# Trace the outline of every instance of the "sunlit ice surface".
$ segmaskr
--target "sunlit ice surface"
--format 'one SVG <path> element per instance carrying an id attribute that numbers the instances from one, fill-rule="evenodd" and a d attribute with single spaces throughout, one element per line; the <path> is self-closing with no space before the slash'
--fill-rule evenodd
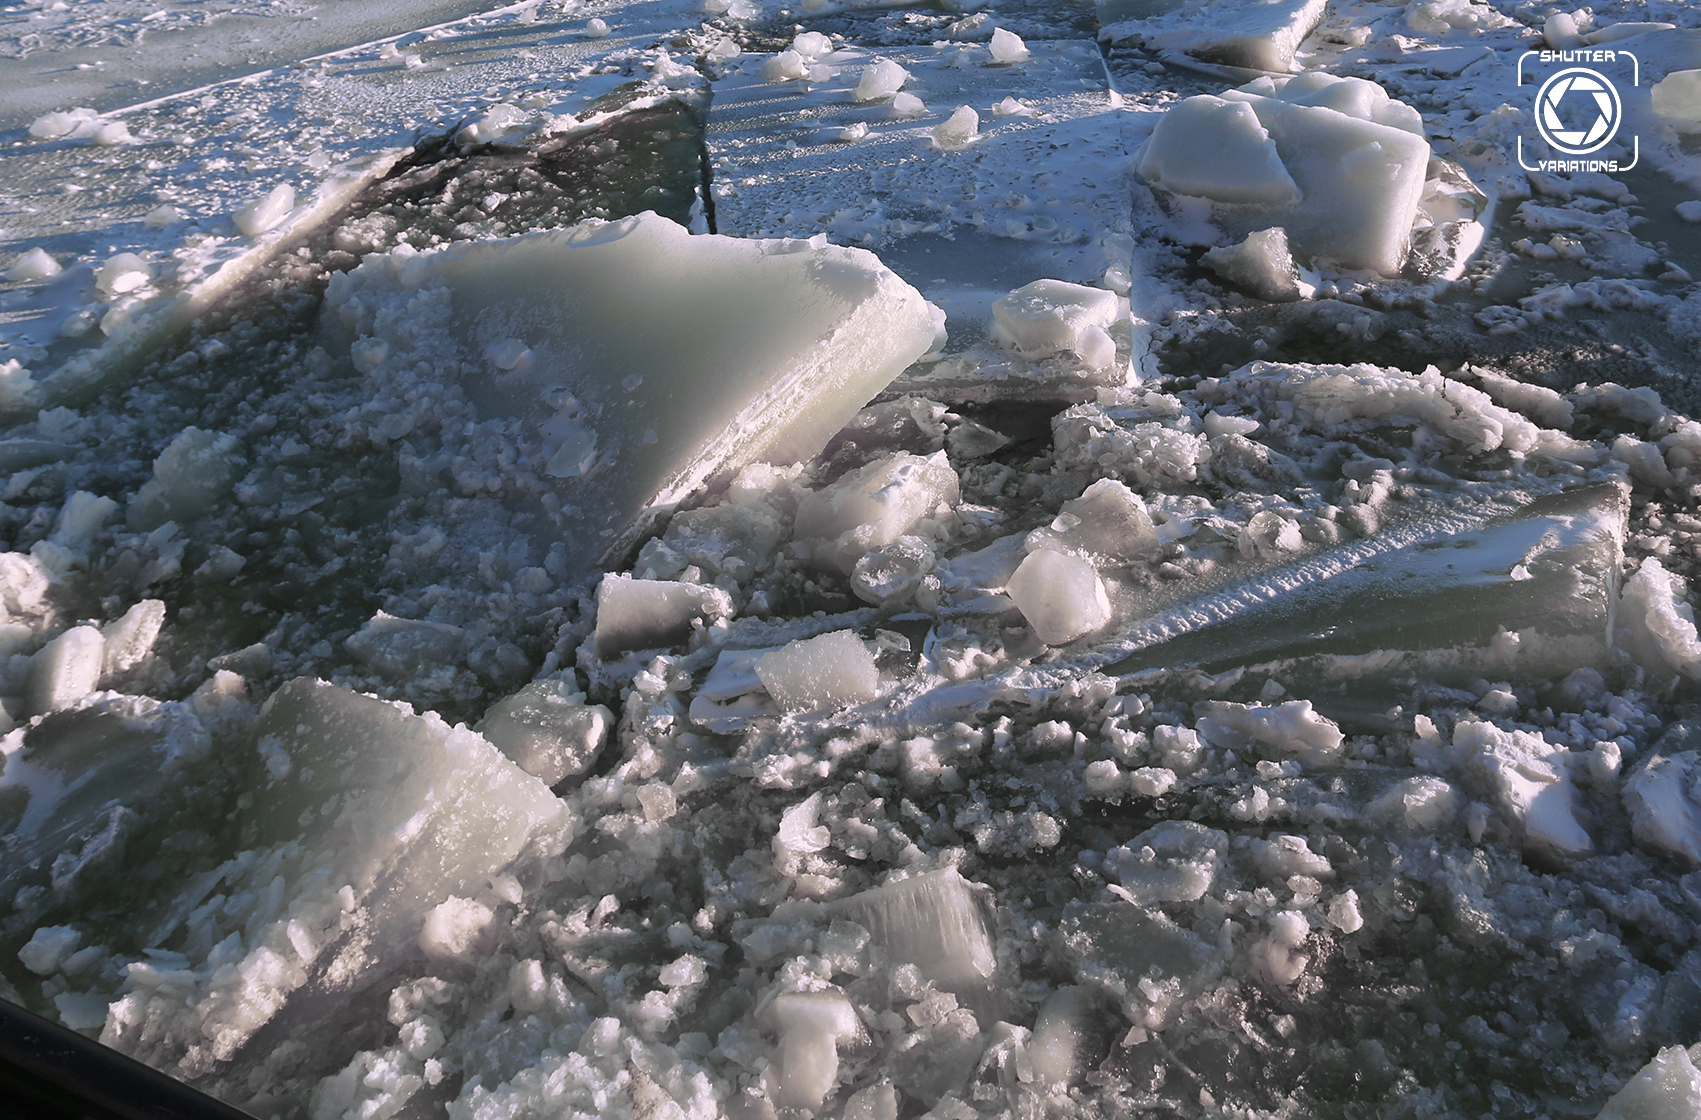
<path id="1" fill-rule="evenodd" d="M 306 5 L 61 1 L 0 11 L 0 997 L 262 1118 L 654 1116 L 748 1120 L 971 1120 L 983 1116 L 1694 1117 L 1701 1107 L 1701 642 L 1692 609 L 1701 541 L 1701 21 L 1682 2 L 1619 0 L 1578 11 L 1520 0 L 1127 0 L 920 4 L 755 0 Z"/>

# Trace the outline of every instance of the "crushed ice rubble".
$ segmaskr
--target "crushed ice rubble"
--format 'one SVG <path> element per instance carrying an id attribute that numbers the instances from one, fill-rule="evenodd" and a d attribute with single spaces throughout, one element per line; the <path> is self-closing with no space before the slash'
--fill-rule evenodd
<path id="1" fill-rule="evenodd" d="M 1569 316 L 1611 310 L 1660 339 L 1647 366 L 1695 370 L 1701 312 L 1678 248 L 1701 203 L 1685 199 L 1641 236 L 1623 182 L 1519 171 L 1505 53 L 1633 41 L 1649 72 L 1625 110 L 1665 181 L 1700 189 L 1701 48 L 1684 5 L 1619 2 L 1577 12 L 1468 0 L 1229 3 L 933 11 L 814 0 L 776 24 L 751 0 L 644 6 L 517 5 L 126 110 L 69 108 L 23 122 L 4 158 L 20 198 L 81 179 L 44 217 L 8 213 L 0 555 L 0 994 L 263 1116 L 971 1117 L 998 1114 L 1693 1116 L 1700 1109 L 1701 717 L 1701 645 L 1689 599 L 1701 543 L 1693 389 L 1577 379 L 1567 361 L 1633 369 L 1630 351 Z M 534 156 L 586 177 L 639 151 L 649 206 L 561 188 Z M 42 10 L 41 50 L 142 33 L 78 4 Z M 1444 360 L 1453 330 L 1474 360 Z"/>

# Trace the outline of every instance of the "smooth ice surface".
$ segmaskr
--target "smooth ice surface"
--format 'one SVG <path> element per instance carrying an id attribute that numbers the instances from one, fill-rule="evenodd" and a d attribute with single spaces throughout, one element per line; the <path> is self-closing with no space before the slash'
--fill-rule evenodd
<path id="1" fill-rule="evenodd" d="M 390 679 L 404 679 L 454 666 L 464 652 L 467 642 L 465 631 L 458 627 L 430 621 L 399 618 L 380 610 L 344 642 L 345 646 L 359 661 Z"/>
<path id="2" fill-rule="evenodd" d="M 1178 51 L 1200 60 L 1235 67 L 1284 73 L 1295 70 L 1294 55 L 1299 45 L 1322 20 L 1328 8 L 1327 0 L 1192 0 L 1176 5 L 1161 5 L 1165 10 L 1139 18 L 1116 20 L 1128 10 L 1126 0 L 1099 0 L 1100 19 L 1106 24 L 1100 37 L 1115 44 L 1139 44 L 1155 51 Z"/>
<path id="3" fill-rule="evenodd" d="M 611 573 L 604 575 L 598 587 L 595 650 L 598 657 L 611 657 L 629 650 L 671 647 L 689 637 L 695 624 L 709 625 L 726 620 L 734 613 L 729 593 L 718 587 L 667 580 L 632 579 Z"/>
<path id="4" fill-rule="evenodd" d="M 1184 100 L 1164 115 L 1140 155 L 1137 170 L 1146 181 L 1176 194 L 1207 198 L 1217 203 L 1216 220 L 1235 237 L 1280 224 L 1296 249 L 1342 267 L 1371 269 L 1387 275 L 1396 275 L 1404 264 L 1428 174 L 1430 152 L 1417 111 L 1392 99 L 1373 81 L 1311 73 L 1292 78 L 1263 78 L 1218 97 L 1204 94 Z"/>
<path id="5" fill-rule="evenodd" d="M 841 630 L 792 643 L 778 650 L 768 653 L 755 662 L 754 671 L 768 693 L 786 712 L 840 707 L 873 699 L 878 693 L 879 678 L 873 657 L 853 630 Z"/>
<path id="6" fill-rule="evenodd" d="M 562 498 L 580 511 L 584 531 L 566 543 L 572 563 L 580 566 L 633 545 L 659 518 L 713 479 L 726 479 L 751 461 L 789 462 L 812 454 L 863 404 L 936 340 L 926 301 L 867 252 L 813 241 L 767 241 L 693 235 L 668 220 L 649 214 L 498 241 L 466 243 L 418 255 L 375 255 L 332 282 L 325 315 L 332 324 L 348 324 L 355 359 L 382 381 L 408 376 L 413 345 L 440 367 L 509 337 L 522 340 L 534 355 L 522 370 L 452 378 L 486 415 L 518 418 L 551 475 L 563 478 Z"/>
<path id="7" fill-rule="evenodd" d="M 1029 554 L 1017 568 L 1007 587 L 1007 592 L 1039 639 L 1049 645 L 1061 645 L 1100 629 L 1110 620 L 1110 605 L 1103 583 L 1090 563 L 1076 557 L 1042 548 Z"/>

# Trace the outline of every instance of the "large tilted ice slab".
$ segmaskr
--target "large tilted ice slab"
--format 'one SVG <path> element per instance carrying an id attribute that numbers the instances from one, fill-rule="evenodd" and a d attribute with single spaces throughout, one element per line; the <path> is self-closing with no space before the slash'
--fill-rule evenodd
<path id="1" fill-rule="evenodd" d="M 1405 263 L 1429 174 L 1430 150 L 1419 113 L 1368 80 L 1309 73 L 1291 78 L 1262 78 L 1218 96 L 1200 95 L 1180 101 L 1164 115 L 1138 157 L 1137 170 L 1142 179 L 1170 194 L 1210 200 L 1214 221 L 1233 238 L 1279 225 L 1297 251 L 1344 268 L 1397 274 Z"/>
<path id="2" fill-rule="evenodd" d="M 1102 24 L 1100 39 L 1119 46 L 1138 46 L 1161 53 L 1176 52 L 1200 61 L 1238 68 L 1286 73 L 1295 70 L 1294 55 L 1301 42 L 1325 18 L 1328 0 L 1191 0 L 1178 4 L 1131 3 L 1127 0 L 1099 0 L 1097 7 Z"/>
<path id="3" fill-rule="evenodd" d="M 333 331 L 353 326 L 342 350 L 375 378 L 405 378 L 409 363 L 425 357 L 440 370 L 465 362 L 459 385 L 482 415 L 519 419 L 535 459 L 528 468 L 560 479 L 562 500 L 576 507 L 579 532 L 565 543 L 577 565 L 621 552 L 696 490 L 755 461 L 790 462 L 812 455 L 863 405 L 936 342 L 936 322 L 924 298 L 868 252 L 811 240 L 757 240 L 696 235 L 650 212 L 616 222 L 590 221 L 568 230 L 455 246 L 423 254 L 374 255 L 330 285 L 325 316 Z"/>
<path id="4" fill-rule="evenodd" d="M 282 1034 L 321 1028 L 357 992 L 419 952 L 477 940 L 465 916 L 489 913 L 490 886 L 537 837 L 564 841 L 570 818 L 565 805 L 478 734 L 398 705 L 302 677 L 278 689 L 261 711 L 249 775 L 251 807 L 243 813 L 242 851 L 213 872 L 193 878 L 176 902 L 176 919 L 155 930 L 153 943 L 186 946 L 184 968 L 163 981 L 158 968 L 131 965 L 125 994 L 110 1007 L 101 1041 L 182 1076 L 203 1076 L 237 1055 L 258 1030 L 279 1017 Z M 442 909 L 462 919 L 445 935 Z"/>
<path id="5" fill-rule="evenodd" d="M 1535 498 L 1472 526 L 1438 512 L 1217 590 L 1133 625 L 1122 641 L 1138 650 L 1119 664 L 1125 669 L 1192 664 L 1228 666 L 1289 659 L 1322 659 L 1344 673 L 1420 670 L 1438 672 L 1493 665 L 1565 672 L 1582 665 L 1607 663 L 1629 497 L 1618 484 L 1595 484 Z"/>

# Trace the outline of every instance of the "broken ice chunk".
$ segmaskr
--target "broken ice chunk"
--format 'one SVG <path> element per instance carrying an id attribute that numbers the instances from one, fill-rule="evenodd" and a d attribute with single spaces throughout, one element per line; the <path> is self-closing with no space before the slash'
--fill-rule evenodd
<path id="1" fill-rule="evenodd" d="M 1056 989 L 1042 1004 L 1027 1046 L 1027 1055 L 1035 1082 L 1052 1089 L 1065 1088 L 1085 1071 L 1084 1066 L 1089 1059 L 1086 1052 L 1091 1018 L 1098 1009 L 1098 994 L 1086 987 L 1066 985 Z"/>
<path id="2" fill-rule="evenodd" d="M 765 1077 L 769 1099 L 776 1108 L 818 1109 L 835 1085 L 839 1066 L 837 1043 L 855 1039 L 863 1030 L 854 1008 L 841 991 L 829 989 L 818 991 L 796 991 L 781 993 L 767 1006 L 760 1019 L 762 1026 L 778 1036 L 776 1060 Z"/>
<path id="3" fill-rule="evenodd" d="M 1689 751 L 1668 755 L 1656 751 L 1637 767 L 1623 785 L 1622 796 L 1631 815 L 1633 836 L 1642 844 L 1686 861 L 1695 866 L 1701 866 L 1701 806 L 1695 798 L 1696 781 L 1701 778 L 1701 753 Z"/>
<path id="4" fill-rule="evenodd" d="M 137 254 L 125 252 L 116 254 L 107 260 L 95 274 L 96 287 L 103 293 L 109 296 L 126 294 L 141 288 L 149 283 L 152 275 L 150 266 Z"/>
<path id="5" fill-rule="evenodd" d="M 1221 867 L 1230 842 L 1227 834 L 1190 821 L 1170 821 L 1154 826 L 1107 855 L 1106 863 L 1117 875 L 1130 900 L 1140 906 L 1151 906 L 1167 902 L 1195 902 L 1207 895 Z"/>
<path id="6" fill-rule="evenodd" d="M 1701 69 L 1671 71 L 1651 88 L 1652 106 L 1660 115 L 1677 123 L 1679 128 L 1688 131 L 1701 128 Z"/>
<path id="7" fill-rule="evenodd" d="M 873 656 L 853 630 L 841 630 L 794 642 L 762 656 L 754 665 L 754 671 L 769 694 L 786 711 L 803 711 L 841 707 L 874 699 L 878 694 L 879 676 Z"/>
<path id="8" fill-rule="evenodd" d="M 278 225 L 295 205 L 295 192 L 292 186 L 286 183 L 277 185 L 264 196 L 238 209 L 232 216 L 237 228 L 244 236 L 253 237 Z"/>
<path id="9" fill-rule="evenodd" d="M 1430 151 L 1415 112 L 1368 80 L 1308 74 L 1295 78 L 1262 79 L 1219 97 L 1200 95 L 1180 102 L 1163 116 L 1141 153 L 1137 169 L 1143 178 L 1166 191 L 1213 200 L 1217 224 L 1237 236 L 1280 224 L 1291 243 L 1308 254 L 1347 268 L 1364 268 L 1395 276 L 1404 264 L 1428 174 Z"/>
<path id="10" fill-rule="evenodd" d="M 1101 903 L 1070 903 L 1058 928 L 1063 954 L 1072 966 L 1077 983 L 1103 991 L 1135 1026 L 1151 1031 L 1162 1030 L 1177 1012 L 1219 976 L 1229 960 L 1222 950 L 1169 919 L 1161 911 L 1141 908 L 1119 899 Z"/>
<path id="11" fill-rule="evenodd" d="M 863 405 L 935 342 L 935 324 L 926 301 L 869 253 L 816 241 L 757 240 L 689 233 L 684 227 L 648 212 L 615 222 L 595 222 L 503 240 L 464 242 L 423 253 L 369 254 L 355 270 L 333 277 L 320 318 L 326 330 L 360 336 L 335 345 L 381 341 L 391 354 L 371 375 L 416 377 L 420 362 L 436 376 L 455 380 L 477 408 L 529 427 L 541 455 L 558 451 L 564 435 L 542 431 L 572 403 L 579 427 L 595 435 L 594 469 L 565 477 L 561 492 L 576 510 L 565 561 L 580 573 L 604 556 L 624 555 L 686 498 L 752 462 L 790 463 L 813 455 Z M 523 322 L 534 360 L 494 381 L 477 355 Z"/>
<path id="12" fill-rule="evenodd" d="M 811 558 L 820 565 L 834 567 L 848 574 L 863 555 L 912 533 L 937 511 L 959 501 L 959 481 L 943 451 L 924 457 L 902 452 L 853 471 L 824 489 L 806 497 L 799 505 L 794 531 L 795 539 L 808 545 Z"/>
<path id="13" fill-rule="evenodd" d="M 1115 360 L 1115 345 L 1108 331 L 1121 315 L 1121 300 L 1114 292 L 1058 280 L 1044 279 L 1030 283 L 993 302 L 992 309 L 996 322 L 996 334 L 1030 357 L 1042 357 L 1066 351 L 1077 354 L 1089 368 L 1108 369 Z"/>
<path id="14" fill-rule="evenodd" d="M 1516 657 L 1520 664 L 1567 672 L 1581 664 L 1604 663 L 1628 509 L 1624 492 L 1613 483 L 1546 495 L 1468 532 L 1439 532 L 1423 522 L 1345 546 L 1212 593 L 1132 627 L 1126 639 L 1140 650 L 1118 663 L 1120 672 L 1151 664 L 1223 667 L 1289 657 L 1345 657 L 1377 651 L 1475 650 L 1474 656 Z M 1519 632 L 1521 641 L 1494 652 L 1497 633 Z"/>
<path id="15" fill-rule="evenodd" d="M 493 925 L 495 914 L 487 905 L 472 899 L 450 896 L 427 913 L 417 943 L 431 961 L 439 964 L 470 963 L 494 949 L 496 937 Z"/>
<path id="16" fill-rule="evenodd" d="M 164 602 L 156 599 L 147 599 L 134 604 L 123 616 L 102 628 L 103 646 L 102 676 L 125 672 L 137 665 L 150 653 L 163 625 L 166 609 Z"/>
<path id="17" fill-rule="evenodd" d="M 805 77 L 808 72 L 808 63 L 796 50 L 787 49 L 779 52 L 764 62 L 760 70 L 760 76 L 765 80 L 771 82 L 793 81 Z"/>
<path id="18" fill-rule="evenodd" d="M 30 709 L 35 714 L 54 712 L 72 705 L 95 690 L 101 676 L 104 643 L 99 629 L 91 625 L 80 625 L 70 629 L 49 643 L 34 656 L 31 668 Z"/>
<path id="19" fill-rule="evenodd" d="M 935 143 L 941 150 L 956 151 L 970 147 L 979 137 L 979 115 L 971 106 L 960 105 L 948 119 L 933 129 L 932 136 Z"/>
<path id="20" fill-rule="evenodd" d="M 878 605 L 902 603 L 913 596 L 936 565 L 936 557 L 932 547 L 925 541 L 915 536 L 902 536 L 891 544 L 874 549 L 859 559 L 851 574 L 851 586 L 855 594 L 866 602 Z"/>
<path id="21" fill-rule="evenodd" d="M 1126 0 L 1098 0 L 1100 19 L 1105 25 L 1100 37 L 1116 45 L 1142 45 L 1154 51 L 1181 51 L 1205 62 L 1234 67 L 1283 73 L 1295 70 L 1294 55 L 1300 44 L 1324 18 L 1328 0 L 1188 0 L 1179 4 L 1166 4 L 1144 18 L 1118 19 L 1126 9 Z"/>
<path id="22" fill-rule="evenodd" d="M 910 118 L 924 115 L 927 111 L 925 104 L 917 95 L 901 91 L 893 96 L 890 106 L 891 115 L 896 118 Z"/>
<path id="23" fill-rule="evenodd" d="M 183 429 L 154 461 L 152 477 L 142 485 L 126 509 L 126 522 L 133 532 L 150 532 L 170 522 L 188 524 L 211 510 L 230 490 L 246 467 L 240 443 L 234 436 L 190 427 Z"/>
<path id="24" fill-rule="evenodd" d="M 1210 198 L 1223 203 L 1278 207 L 1299 202 L 1304 196 L 1286 168 L 1271 135 L 1249 102 L 1204 95 L 1184 99 L 1168 110 L 1140 152 L 1136 168 L 1140 176 L 1177 194 Z"/>
<path id="25" fill-rule="evenodd" d="M 984 1017 L 996 1005 L 996 963 L 986 890 L 962 878 L 955 869 L 943 869 L 888 883 L 827 905 L 830 912 L 866 928 L 892 965 L 915 964 L 922 978 L 970 1003 Z"/>
<path id="26" fill-rule="evenodd" d="M 1150 559 L 1158 553 L 1159 543 L 1155 527 L 1142 499 L 1119 480 L 1101 479 L 1088 486 L 1080 498 L 1064 502 L 1058 515 L 1049 526 L 1030 532 L 1023 545 L 1030 553 L 1043 549 L 1080 556 L 1092 562 L 1113 566 L 1130 564 Z"/>
<path id="27" fill-rule="evenodd" d="M 360 661 L 385 677 L 400 680 L 455 664 L 465 649 L 466 635 L 461 628 L 441 623 L 400 618 L 380 610 L 345 641 L 345 647 Z"/>
<path id="28" fill-rule="evenodd" d="M 759 660 L 775 649 L 727 650 L 721 652 L 702 685 L 697 689 L 690 706 L 689 715 L 693 722 L 716 732 L 725 733 L 741 729 L 755 716 L 773 716 L 778 709 L 765 693 L 755 667 Z"/>
<path id="29" fill-rule="evenodd" d="M 1199 713 L 1198 733 L 1215 745 L 1226 749 L 1243 750 L 1253 747 L 1261 747 L 1278 754 L 1291 754 L 1312 763 L 1325 763 L 1335 760 L 1341 749 L 1343 735 L 1335 723 L 1314 711 L 1310 700 L 1296 700 L 1270 706 L 1219 701 L 1202 702 L 1196 709 Z"/>
<path id="30" fill-rule="evenodd" d="M 1680 673 L 1692 679 L 1701 679 L 1701 640 L 1698 636 L 1693 609 L 1683 598 L 1683 581 L 1666 570 L 1657 558 L 1644 559 L 1638 571 L 1625 582 L 1620 599 L 1617 624 L 1620 645 L 1645 669 L 1658 675 Z"/>
<path id="31" fill-rule="evenodd" d="M 865 68 L 853 93 L 854 100 L 858 102 L 871 102 L 893 97 L 910 77 L 909 72 L 897 62 L 888 59 L 877 62 Z"/>
<path id="32" fill-rule="evenodd" d="M 1660 1050 L 1629 1082 L 1606 1103 L 1595 1120 L 1687 1120 L 1701 1114 L 1701 1072 L 1694 1064 L 1689 1053 L 1682 1046 L 1672 1046 Z"/>
<path id="33" fill-rule="evenodd" d="M 992 62 L 996 64 L 1007 65 L 1026 61 L 1031 55 L 1022 38 L 1014 33 L 1000 27 L 993 31 L 988 44 Z"/>
<path id="34" fill-rule="evenodd" d="M 604 574 L 597 591 L 597 616 L 594 645 L 597 657 L 608 658 L 630 650 L 668 648 L 689 638 L 695 625 L 717 623 L 733 616 L 733 604 L 730 595 L 720 587 L 667 580 L 635 579 L 614 573 Z"/>
<path id="35" fill-rule="evenodd" d="M 233 1057 L 255 1032 L 279 1015 L 278 1040 L 348 1027 L 331 1010 L 382 976 L 416 959 L 421 936 L 435 907 L 452 898 L 474 901 L 540 831 L 567 829 L 571 817 L 566 805 L 477 734 L 408 708 L 304 678 L 285 684 L 268 700 L 260 716 L 248 777 L 255 795 L 253 809 L 244 814 L 243 845 L 258 852 L 264 871 L 263 890 L 233 895 L 226 909 L 248 928 L 233 944 L 239 954 L 210 985 L 189 987 L 162 1004 L 157 991 L 134 990 L 115 1003 L 101 1041 L 166 1069 L 185 1059 L 204 1072 Z M 442 942 L 452 946 L 464 921 L 441 922 Z M 252 855 L 228 863 L 221 874 L 240 877 Z M 307 1006 L 292 1018 L 286 1009 L 305 985 Z M 336 992 L 335 1003 L 324 1004 L 322 992 Z"/>
<path id="36" fill-rule="evenodd" d="M 98 118 L 94 110 L 84 107 L 78 107 L 65 111 L 50 112 L 35 119 L 28 128 L 29 135 L 34 139 L 49 140 L 63 138 L 94 122 Z"/>
<path id="37" fill-rule="evenodd" d="M 1290 302 L 1311 298 L 1316 292 L 1317 275 L 1299 269 L 1288 246 L 1286 231 L 1280 225 L 1249 234 L 1239 245 L 1208 250 L 1200 261 L 1227 280 L 1245 289 L 1260 299 L 1270 302 Z"/>
<path id="38" fill-rule="evenodd" d="M 567 778 L 584 773 L 594 762 L 608 738 L 614 717 L 603 705 L 586 705 L 584 694 L 572 690 L 571 684 L 554 679 L 529 683 L 518 692 L 493 704 L 475 729 L 528 773 L 552 787 Z"/>
<path id="39" fill-rule="evenodd" d="M 1578 820 L 1579 794 L 1571 779 L 1568 752 L 1533 731 L 1505 730 L 1485 721 L 1467 721 L 1456 725 L 1453 735 L 1454 749 L 1466 757 L 1468 767 L 1487 785 L 1520 828 L 1527 848 L 1550 855 L 1575 856 L 1587 854 L 1593 847 L 1593 841 Z"/>
<path id="40" fill-rule="evenodd" d="M 1366 817 L 1374 822 L 1394 824 L 1413 831 L 1432 831 L 1451 823 L 1459 809 L 1461 799 L 1450 783 L 1437 777 L 1420 776 L 1399 780 L 1389 791 L 1369 804 L 1365 811 Z"/>
<path id="41" fill-rule="evenodd" d="M 1103 582 L 1090 564 L 1076 557 L 1042 549 L 1028 555 L 1017 568 L 1006 589 L 1038 638 L 1048 645 L 1062 645 L 1100 629 L 1110 621 L 1110 604 Z"/>
<path id="42" fill-rule="evenodd" d="M 20 256 L 3 274 L 6 280 L 16 282 L 26 282 L 47 279 L 60 273 L 63 269 L 54 258 L 38 247 L 29 250 Z"/>

